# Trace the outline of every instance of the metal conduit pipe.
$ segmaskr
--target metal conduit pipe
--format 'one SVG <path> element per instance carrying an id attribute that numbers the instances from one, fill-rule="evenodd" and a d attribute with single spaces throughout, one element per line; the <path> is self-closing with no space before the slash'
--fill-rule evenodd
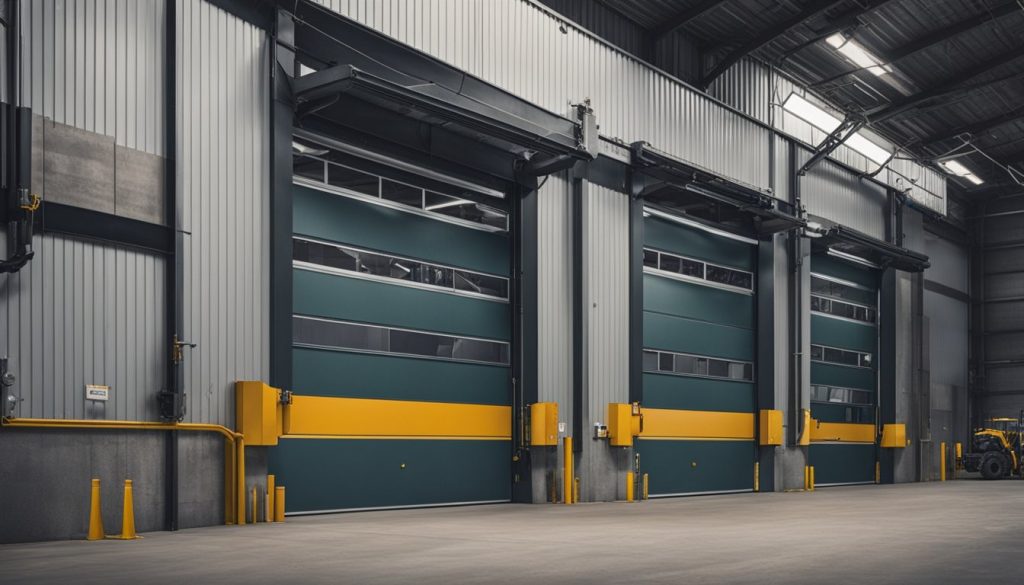
<path id="1" fill-rule="evenodd" d="M 0 427 L 31 428 L 55 428 L 121 430 L 158 430 L 204 432 L 214 432 L 222 435 L 226 441 L 225 460 L 231 462 L 225 466 L 225 524 L 246 524 L 245 499 L 245 446 L 244 435 L 222 425 L 205 423 L 167 423 L 138 421 L 13 418 L 2 417 L 0 421 Z M 233 458 L 228 460 L 228 453 L 233 453 Z M 234 493 L 233 501 L 229 496 Z M 235 515 L 232 519 L 232 509 Z"/>

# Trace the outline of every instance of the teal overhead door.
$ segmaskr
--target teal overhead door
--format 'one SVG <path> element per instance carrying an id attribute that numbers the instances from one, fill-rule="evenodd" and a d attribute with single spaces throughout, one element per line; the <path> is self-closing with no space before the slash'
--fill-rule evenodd
<path id="1" fill-rule="evenodd" d="M 874 482 L 877 447 L 874 439 L 877 413 L 877 383 L 878 315 L 877 311 L 878 271 L 824 255 L 813 255 L 811 261 L 811 414 L 814 421 L 809 449 L 810 463 L 815 469 L 815 484 L 821 486 Z"/>
<path id="2" fill-rule="evenodd" d="M 297 157 L 294 191 L 293 291 L 293 389 L 295 395 L 411 402 L 427 416 L 438 416 L 433 404 L 509 406 L 511 345 L 510 254 L 506 212 L 480 202 L 485 196 L 438 184 L 436 176 L 422 181 L 407 172 L 398 176 L 377 164 L 371 173 L 356 163 L 334 164 L 329 153 L 319 157 Z M 285 436 L 270 451 L 270 470 L 287 489 L 287 513 L 305 513 L 351 509 L 509 501 L 511 487 L 510 440 L 505 437 L 430 436 L 346 436 L 343 429 L 328 436 Z"/>
<path id="3" fill-rule="evenodd" d="M 701 426 L 671 428 L 662 436 L 641 435 L 638 443 L 641 471 L 649 475 L 649 489 L 652 496 L 752 490 L 755 447 L 753 440 L 755 325 L 753 284 L 756 258 L 755 247 L 749 243 L 645 213 L 644 231 L 642 404 L 645 410 L 690 411 L 696 414 L 685 420 L 698 421 Z M 749 426 L 743 421 L 739 439 L 735 424 L 726 428 L 718 422 L 722 413 L 749 413 Z"/>

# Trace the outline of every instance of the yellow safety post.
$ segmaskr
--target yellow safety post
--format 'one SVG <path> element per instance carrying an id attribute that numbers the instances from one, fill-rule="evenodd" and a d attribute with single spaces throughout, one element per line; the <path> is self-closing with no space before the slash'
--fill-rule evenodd
<path id="1" fill-rule="evenodd" d="M 257 489 L 254 485 L 251 490 L 251 522 L 254 524 L 258 522 L 257 511 Z"/>
<path id="2" fill-rule="evenodd" d="M 91 479 L 91 486 L 90 518 L 87 539 L 91 541 L 104 539 L 104 531 L 101 510 L 101 504 L 100 479 Z"/>
<path id="3" fill-rule="evenodd" d="M 276 479 L 274 474 L 268 474 L 266 482 L 265 503 L 265 522 L 272 522 L 275 510 L 274 506 L 275 484 Z"/>
<path id="4" fill-rule="evenodd" d="M 123 513 L 122 522 L 122 532 L 117 538 L 123 540 L 129 540 L 138 538 L 135 528 L 134 517 L 133 499 L 132 480 L 125 480 L 124 485 Z"/>
<path id="5" fill-rule="evenodd" d="M 754 462 L 754 473 L 753 492 L 759 492 L 759 462 Z"/>
<path id="6" fill-rule="evenodd" d="M 649 474 L 645 473 L 642 477 L 642 496 L 643 500 L 649 499 Z"/>
<path id="7" fill-rule="evenodd" d="M 810 487 L 810 491 L 814 492 L 815 488 L 815 470 L 814 466 L 809 466 Z"/>
<path id="8" fill-rule="evenodd" d="M 880 462 L 876 460 L 875 469 L 875 484 L 880 484 Z"/>
<path id="9" fill-rule="evenodd" d="M 940 446 L 940 481 L 946 481 L 946 443 L 941 441 Z"/>
<path id="10" fill-rule="evenodd" d="M 573 504 L 573 494 L 574 490 L 573 485 L 574 472 L 573 465 L 573 452 L 572 437 L 563 437 L 563 503 L 568 504 Z"/>
<path id="11" fill-rule="evenodd" d="M 243 438 L 240 437 L 235 440 L 236 454 L 236 462 L 235 481 L 237 490 L 235 499 L 236 511 L 236 523 L 243 526 L 246 522 L 246 510 L 245 501 L 246 497 L 245 482 L 245 443 Z"/>
<path id="12" fill-rule="evenodd" d="M 804 490 L 809 492 L 810 488 L 810 467 L 805 465 L 804 470 Z"/>
<path id="13" fill-rule="evenodd" d="M 630 471 L 626 473 L 626 502 L 634 502 L 635 476 L 634 472 Z"/>
<path id="14" fill-rule="evenodd" d="M 274 507 L 274 522 L 285 522 L 285 486 L 275 486 Z"/>
<path id="15" fill-rule="evenodd" d="M 224 471 L 225 487 L 224 493 L 225 499 L 225 524 L 234 524 L 236 511 L 234 503 L 236 492 L 234 488 L 235 483 L 236 450 L 233 439 L 232 441 L 225 441 L 225 446 L 224 461 L 225 467 Z"/>

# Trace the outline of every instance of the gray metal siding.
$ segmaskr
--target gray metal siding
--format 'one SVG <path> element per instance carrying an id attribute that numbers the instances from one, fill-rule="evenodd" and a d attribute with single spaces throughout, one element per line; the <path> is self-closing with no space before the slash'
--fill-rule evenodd
<path id="1" fill-rule="evenodd" d="M 199 345 L 185 353 L 184 376 L 187 395 L 187 420 L 233 425 L 234 403 L 233 383 L 240 379 L 268 379 L 269 303 L 269 219 L 266 212 L 269 206 L 268 41 L 263 31 L 201 0 L 177 0 L 177 62 L 178 212 L 183 232 L 185 339 Z"/>
<path id="2" fill-rule="evenodd" d="M 800 188 L 801 199 L 808 213 L 835 221 L 881 240 L 885 240 L 885 224 L 887 200 L 886 190 L 874 183 L 860 179 L 830 161 L 823 160 L 802 178 Z M 801 164 L 810 157 L 810 153 L 800 148 L 797 155 Z"/>
<path id="3" fill-rule="evenodd" d="M 165 260 L 147 253 L 45 234 L 35 236 L 35 258 L 17 274 L 0 275 L 0 355 L 8 355 L 22 400 L 15 415 L 23 417 L 156 420 L 156 395 L 164 386 L 167 350 L 164 320 Z M 111 385 L 110 400 L 86 407 L 85 384 Z M 7 257 L 6 233 L 0 237 L 0 254 Z"/>
<path id="4" fill-rule="evenodd" d="M 590 183 L 583 201 L 583 298 L 586 303 L 583 314 L 584 372 L 587 377 L 585 381 L 589 400 L 584 406 L 584 417 L 589 412 L 590 419 L 584 421 L 584 429 L 596 421 L 603 421 L 607 404 L 611 402 L 628 402 L 629 368 L 629 260 L 628 256 L 629 218 L 629 196 Z"/>
<path id="5" fill-rule="evenodd" d="M 538 275 L 538 399 L 542 402 L 558 402 L 560 419 L 571 426 L 571 400 L 573 384 L 573 324 L 572 215 L 571 188 L 563 173 L 547 179 L 538 194 Z"/>
<path id="6" fill-rule="evenodd" d="M 968 277 L 968 255 L 967 250 L 959 245 L 929 232 L 925 231 L 925 252 L 929 257 L 931 266 L 926 270 L 925 275 L 926 280 L 938 283 L 964 293 L 969 292 Z"/>
<path id="7" fill-rule="evenodd" d="M 164 71 L 165 4 L 163 0 L 21 0 L 20 5 L 24 40 L 22 65 L 27 73 L 21 91 L 21 103 L 32 106 L 33 112 L 56 122 L 114 137 L 117 144 L 154 154 L 163 155 Z"/>
<path id="8" fill-rule="evenodd" d="M 411 4 L 401 0 L 320 0 L 325 6 L 464 70 L 551 111 L 564 115 L 570 104 L 590 97 L 603 135 L 630 141 L 646 140 L 658 149 L 742 183 L 764 188 L 768 187 L 768 130 L 699 91 L 617 49 L 542 6 L 527 0 L 425 0 Z M 559 32 L 560 23 L 566 23 L 566 33 Z"/>

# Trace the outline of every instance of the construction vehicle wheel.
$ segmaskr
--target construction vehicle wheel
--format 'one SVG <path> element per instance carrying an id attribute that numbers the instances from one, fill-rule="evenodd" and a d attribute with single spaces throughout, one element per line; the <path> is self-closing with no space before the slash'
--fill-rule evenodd
<path id="1" fill-rule="evenodd" d="M 1006 458 L 1000 453 L 987 453 L 984 457 L 980 467 L 980 471 L 983 478 L 988 479 L 1000 479 L 1006 476 L 1008 468 Z"/>

